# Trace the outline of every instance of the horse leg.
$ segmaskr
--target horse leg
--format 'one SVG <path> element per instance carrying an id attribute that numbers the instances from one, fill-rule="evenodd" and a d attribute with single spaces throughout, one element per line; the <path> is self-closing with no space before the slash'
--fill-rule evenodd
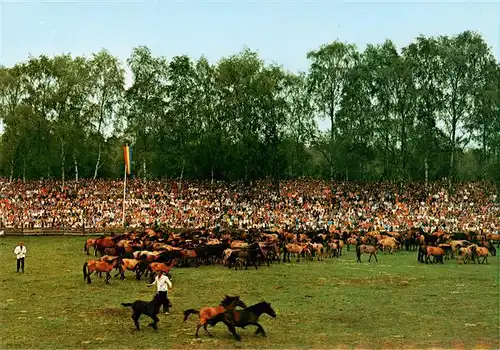
<path id="1" fill-rule="evenodd" d="M 140 326 L 138 321 L 140 317 L 140 314 L 139 314 L 134 311 L 133 312 L 132 316 L 131 316 L 134 322 L 135 326 L 137 330 L 140 330 Z"/>
<path id="2" fill-rule="evenodd" d="M 108 284 L 109 284 L 109 280 L 111 277 L 111 276 L 110 272 L 106 272 L 106 276 L 105 283 Z"/>
<path id="3" fill-rule="evenodd" d="M 195 337 L 198 338 L 199 336 L 199 330 L 203 325 L 201 322 L 199 324 L 198 322 L 195 333 Z"/>
<path id="4" fill-rule="evenodd" d="M 378 263 L 377 255 L 375 254 L 372 255 L 374 256 L 377 263 Z"/>
<path id="5" fill-rule="evenodd" d="M 265 336 L 266 338 L 266 333 L 264 329 L 260 324 L 256 322 L 255 325 L 258 327 L 256 331 L 255 330 L 255 335 L 259 334 L 260 332 L 264 338 Z"/>
<path id="6" fill-rule="evenodd" d="M 236 330 L 234 326 L 229 324 L 225 322 L 226 325 L 228 329 L 234 336 L 237 341 L 241 341 L 241 337 L 236 333 Z"/>
<path id="7" fill-rule="evenodd" d="M 158 322 L 160 321 L 156 315 L 155 315 L 152 317 L 153 321 L 154 322 L 150 323 L 150 325 L 155 331 L 158 330 L 157 323 Z"/>
<path id="8" fill-rule="evenodd" d="M 209 331 L 207 327 L 208 327 L 208 325 L 206 322 L 203 326 L 204 331 L 209 335 L 207 336 L 213 337 L 213 334 Z"/>

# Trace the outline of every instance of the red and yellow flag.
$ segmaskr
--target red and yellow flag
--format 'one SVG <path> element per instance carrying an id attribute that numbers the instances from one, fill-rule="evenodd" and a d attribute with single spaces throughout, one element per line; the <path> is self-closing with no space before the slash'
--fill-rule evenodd
<path id="1" fill-rule="evenodd" d="M 127 175 L 130 175 L 131 171 L 132 156 L 132 152 L 131 148 L 128 144 L 123 147 L 124 156 L 125 168 Z"/>

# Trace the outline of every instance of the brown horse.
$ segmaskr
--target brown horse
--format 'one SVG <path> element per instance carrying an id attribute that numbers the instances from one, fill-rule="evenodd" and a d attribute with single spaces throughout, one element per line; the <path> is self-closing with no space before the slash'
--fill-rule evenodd
<path id="1" fill-rule="evenodd" d="M 96 255 L 95 243 L 95 239 L 87 239 L 84 246 L 84 252 L 88 255 L 90 255 L 90 247 L 94 247 L 94 254 Z"/>
<path id="2" fill-rule="evenodd" d="M 196 328 L 195 337 L 199 337 L 199 330 L 202 326 L 207 334 L 212 338 L 212 334 L 207 329 L 209 319 L 210 319 L 228 310 L 234 309 L 238 306 L 243 308 L 247 307 L 245 303 L 241 300 L 239 296 L 235 296 L 231 297 L 226 295 L 218 307 L 205 307 L 199 310 L 189 309 L 184 311 L 184 323 L 188 318 L 191 313 L 198 314 L 199 318 L 199 322 Z"/>
<path id="3" fill-rule="evenodd" d="M 287 258 L 288 258 L 288 262 L 290 262 L 290 256 L 293 252 L 297 257 L 297 262 L 300 262 L 300 256 L 304 253 L 310 253 L 309 248 L 308 250 L 307 244 L 306 244 L 287 243 L 284 247 L 283 263 L 284 261 L 285 263 Z"/>
<path id="4" fill-rule="evenodd" d="M 117 265 L 121 272 L 121 258 L 117 257 L 116 259 L 106 261 L 94 260 L 89 260 L 84 263 L 83 267 L 83 271 L 84 281 L 86 278 L 89 285 L 91 281 L 90 275 L 94 272 L 105 272 L 106 276 L 105 283 L 109 285 L 109 280 L 111 277 L 110 273 L 113 268 L 117 267 Z"/>
<path id="5" fill-rule="evenodd" d="M 150 263 L 146 270 L 145 276 L 147 276 L 148 272 L 150 272 L 150 279 L 151 283 L 152 283 L 154 279 L 157 272 L 160 271 L 168 275 L 170 274 L 170 270 L 175 266 L 176 262 L 175 258 L 174 260 L 171 261 L 169 265 L 163 263 L 155 262 Z"/>
<path id="6" fill-rule="evenodd" d="M 471 247 L 472 253 L 472 257 L 471 257 L 474 263 L 474 259 L 477 259 L 478 264 L 481 263 L 480 260 L 481 256 L 483 259 L 482 264 L 486 263 L 484 262 L 488 263 L 487 259 L 489 252 L 488 248 L 484 247 L 480 247 L 476 245 L 472 245 Z"/>
<path id="7" fill-rule="evenodd" d="M 129 270 L 135 273 L 137 265 L 139 262 L 139 260 L 135 259 L 126 259 L 126 258 L 121 260 L 121 278 L 122 280 L 125 279 L 125 275 L 124 274 L 126 270 Z M 115 275 L 115 276 L 116 277 L 118 274 Z"/>
<path id="8" fill-rule="evenodd" d="M 439 247 L 427 246 L 426 251 L 426 261 L 425 259 L 426 264 L 430 261 L 430 257 L 433 256 L 434 258 L 434 262 L 439 262 L 444 265 L 443 259 L 445 255 L 445 251 L 441 248 Z"/>
<path id="9" fill-rule="evenodd" d="M 106 255 L 105 250 L 107 248 L 112 248 L 116 246 L 115 242 L 112 238 L 108 237 L 101 236 L 101 237 L 95 240 L 94 245 L 95 256 L 97 256 L 97 251 L 99 251 L 101 255 Z"/>
<path id="10" fill-rule="evenodd" d="M 356 247 L 357 262 L 361 262 L 361 256 L 363 253 L 368 254 L 370 254 L 369 260 L 367 261 L 371 262 L 372 255 L 374 257 L 375 257 L 376 262 L 378 262 L 377 255 L 377 246 L 375 246 L 362 244 L 361 245 L 359 241 Z"/>

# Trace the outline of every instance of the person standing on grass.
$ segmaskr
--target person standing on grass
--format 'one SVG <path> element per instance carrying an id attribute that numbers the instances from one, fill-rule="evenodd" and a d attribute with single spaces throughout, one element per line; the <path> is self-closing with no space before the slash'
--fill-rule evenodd
<path id="1" fill-rule="evenodd" d="M 24 264 L 25 258 L 27 251 L 26 247 L 25 247 L 23 242 L 20 242 L 18 246 L 15 248 L 14 253 L 16 255 L 17 261 L 17 271 L 18 273 L 21 267 L 23 274 L 24 272 Z"/>
<path id="2" fill-rule="evenodd" d="M 171 305 L 168 298 L 168 289 L 172 290 L 172 284 L 170 280 L 166 274 L 162 271 L 158 271 L 158 275 L 155 278 L 154 282 L 146 286 L 150 287 L 156 284 L 157 286 L 157 294 L 162 298 L 163 302 L 163 310 L 166 315 L 169 315 L 169 306 L 172 306 Z"/>

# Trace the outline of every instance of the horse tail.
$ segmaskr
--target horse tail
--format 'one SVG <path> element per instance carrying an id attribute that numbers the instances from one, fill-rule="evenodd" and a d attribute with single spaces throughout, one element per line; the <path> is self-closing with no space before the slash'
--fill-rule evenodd
<path id="1" fill-rule="evenodd" d="M 85 262 L 83 266 L 83 272 L 84 280 L 87 279 L 87 272 L 88 262 Z"/>
<path id="2" fill-rule="evenodd" d="M 130 307 L 134 304 L 132 303 L 121 303 L 122 306 L 126 307 Z"/>
<path id="3" fill-rule="evenodd" d="M 184 311 L 184 317 L 183 321 L 185 322 L 188 318 L 190 314 L 198 314 L 199 316 L 199 310 L 191 309 L 189 309 Z"/>

